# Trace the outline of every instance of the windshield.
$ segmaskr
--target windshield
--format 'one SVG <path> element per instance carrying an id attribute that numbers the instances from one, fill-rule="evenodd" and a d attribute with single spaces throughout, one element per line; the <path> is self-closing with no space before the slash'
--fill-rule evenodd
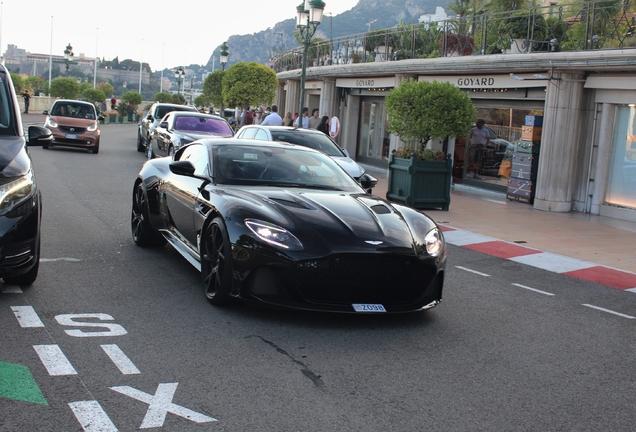
<path id="1" fill-rule="evenodd" d="M 273 141 L 285 142 L 311 148 L 322 152 L 333 157 L 344 157 L 344 155 L 338 146 L 328 137 L 324 134 L 312 133 L 305 133 L 299 130 L 279 131 L 271 130 Z"/>
<path id="2" fill-rule="evenodd" d="M 241 145 L 217 146 L 214 151 L 214 176 L 217 184 L 241 185 L 273 185 L 283 187 L 298 187 L 355 192 L 363 192 L 359 185 L 349 176 L 331 159 L 325 155 L 298 149 L 286 149 L 275 147 Z"/>
<path id="3" fill-rule="evenodd" d="M 227 137 L 231 137 L 233 133 L 229 125 L 224 121 L 220 119 L 194 116 L 176 116 L 174 123 L 174 129 L 178 131 Z"/>
<path id="4" fill-rule="evenodd" d="M 53 116 L 72 117 L 79 118 L 96 119 L 94 106 L 88 104 L 84 104 L 71 102 L 56 102 L 53 107 L 51 111 L 51 115 Z"/>

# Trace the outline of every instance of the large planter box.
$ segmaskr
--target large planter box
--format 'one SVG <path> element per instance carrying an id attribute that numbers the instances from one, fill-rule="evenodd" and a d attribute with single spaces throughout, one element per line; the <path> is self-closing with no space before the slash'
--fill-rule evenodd
<path id="1" fill-rule="evenodd" d="M 388 200 L 403 203 L 408 206 L 420 209 L 431 209 L 440 208 L 445 211 L 449 210 L 452 172 L 452 161 L 449 155 L 445 160 L 435 161 L 429 161 L 417 160 L 413 157 L 409 159 L 391 157 L 389 163 L 389 177 L 388 188 L 386 196 Z"/>

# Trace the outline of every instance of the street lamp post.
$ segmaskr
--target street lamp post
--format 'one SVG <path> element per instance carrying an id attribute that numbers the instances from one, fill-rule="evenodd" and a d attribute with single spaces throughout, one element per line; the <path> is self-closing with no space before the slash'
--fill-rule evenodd
<path id="1" fill-rule="evenodd" d="M 178 87 L 178 93 L 180 96 L 181 88 L 181 83 L 183 82 L 185 75 L 185 69 L 184 71 L 183 67 L 179 67 L 175 72 L 175 77 L 177 81 Z"/>
<path id="2" fill-rule="evenodd" d="M 302 111 L 304 107 L 305 89 L 305 84 L 308 50 L 312 37 L 315 33 L 317 26 L 321 23 L 324 9 L 326 4 L 320 0 L 306 0 L 297 7 L 297 28 L 303 42 L 302 72 L 301 75 L 300 102 L 299 112 L 300 116 L 298 123 L 299 127 L 303 128 Z"/>
<path id="3" fill-rule="evenodd" d="M 227 63 L 229 55 L 228 47 L 226 42 L 223 42 L 223 43 L 220 48 L 221 48 L 220 55 L 220 62 L 222 66 L 222 70 L 221 81 L 223 76 L 225 67 Z M 221 94 L 221 98 L 220 117 L 225 118 L 223 98 L 223 95 Z M 222 85 L 221 87 L 221 92 L 222 94 Z"/>
<path id="4" fill-rule="evenodd" d="M 64 56 L 66 67 L 66 75 L 68 75 L 70 63 L 71 65 L 73 61 L 74 52 L 73 54 L 73 48 L 70 43 L 69 43 L 64 51 Z"/>

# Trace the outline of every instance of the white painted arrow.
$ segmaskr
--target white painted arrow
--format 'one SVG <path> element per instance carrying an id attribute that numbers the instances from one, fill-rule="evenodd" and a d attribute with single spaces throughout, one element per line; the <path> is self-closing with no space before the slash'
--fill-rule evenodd
<path id="1" fill-rule="evenodd" d="M 178 383 L 160 383 L 154 396 L 128 386 L 123 386 L 111 387 L 110 389 L 145 403 L 149 405 L 146 415 L 139 429 L 162 427 L 168 412 L 187 419 L 194 422 L 199 423 L 218 421 L 217 419 L 201 414 L 187 408 L 171 403 L 177 388 Z"/>

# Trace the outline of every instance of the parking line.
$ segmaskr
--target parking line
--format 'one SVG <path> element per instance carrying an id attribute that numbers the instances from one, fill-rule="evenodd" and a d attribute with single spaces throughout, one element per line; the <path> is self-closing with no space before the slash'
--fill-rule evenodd
<path id="1" fill-rule="evenodd" d="M 113 362 L 124 375 L 135 374 L 140 374 L 139 370 L 134 364 L 116 344 L 110 344 L 106 345 L 100 345 L 104 351 L 110 358 Z"/>
<path id="2" fill-rule="evenodd" d="M 68 403 L 68 404 L 85 432 L 117 432 L 118 430 L 97 401 L 80 401 Z"/>
<path id="3" fill-rule="evenodd" d="M 636 317 L 624 314 L 607 309 L 592 305 L 588 304 L 582 304 L 583 306 L 598 310 L 612 314 L 625 318 L 630 319 L 636 319 Z"/>
<path id="4" fill-rule="evenodd" d="M 77 375 L 77 371 L 73 367 L 58 345 L 33 345 L 34 348 L 41 360 L 41 361 L 51 376 Z"/>
<path id="5" fill-rule="evenodd" d="M 554 296 L 555 294 L 543 291 L 533 288 L 523 285 L 515 283 L 512 283 L 512 285 L 529 290 L 535 292 L 546 295 L 550 296 Z"/>
<path id="6" fill-rule="evenodd" d="M 40 319 L 32 306 L 12 306 L 11 308 L 19 323 L 22 328 L 29 328 L 44 327 L 44 325 Z"/>
<path id="7" fill-rule="evenodd" d="M 4 294 L 19 294 L 24 293 L 18 285 L 3 285 L 0 287 L 0 291 Z"/>
<path id="8" fill-rule="evenodd" d="M 455 266 L 456 268 L 469 272 L 483 276 L 488 277 L 490 277 L 490 275 L 470 269 L 460 266 Z"/>

